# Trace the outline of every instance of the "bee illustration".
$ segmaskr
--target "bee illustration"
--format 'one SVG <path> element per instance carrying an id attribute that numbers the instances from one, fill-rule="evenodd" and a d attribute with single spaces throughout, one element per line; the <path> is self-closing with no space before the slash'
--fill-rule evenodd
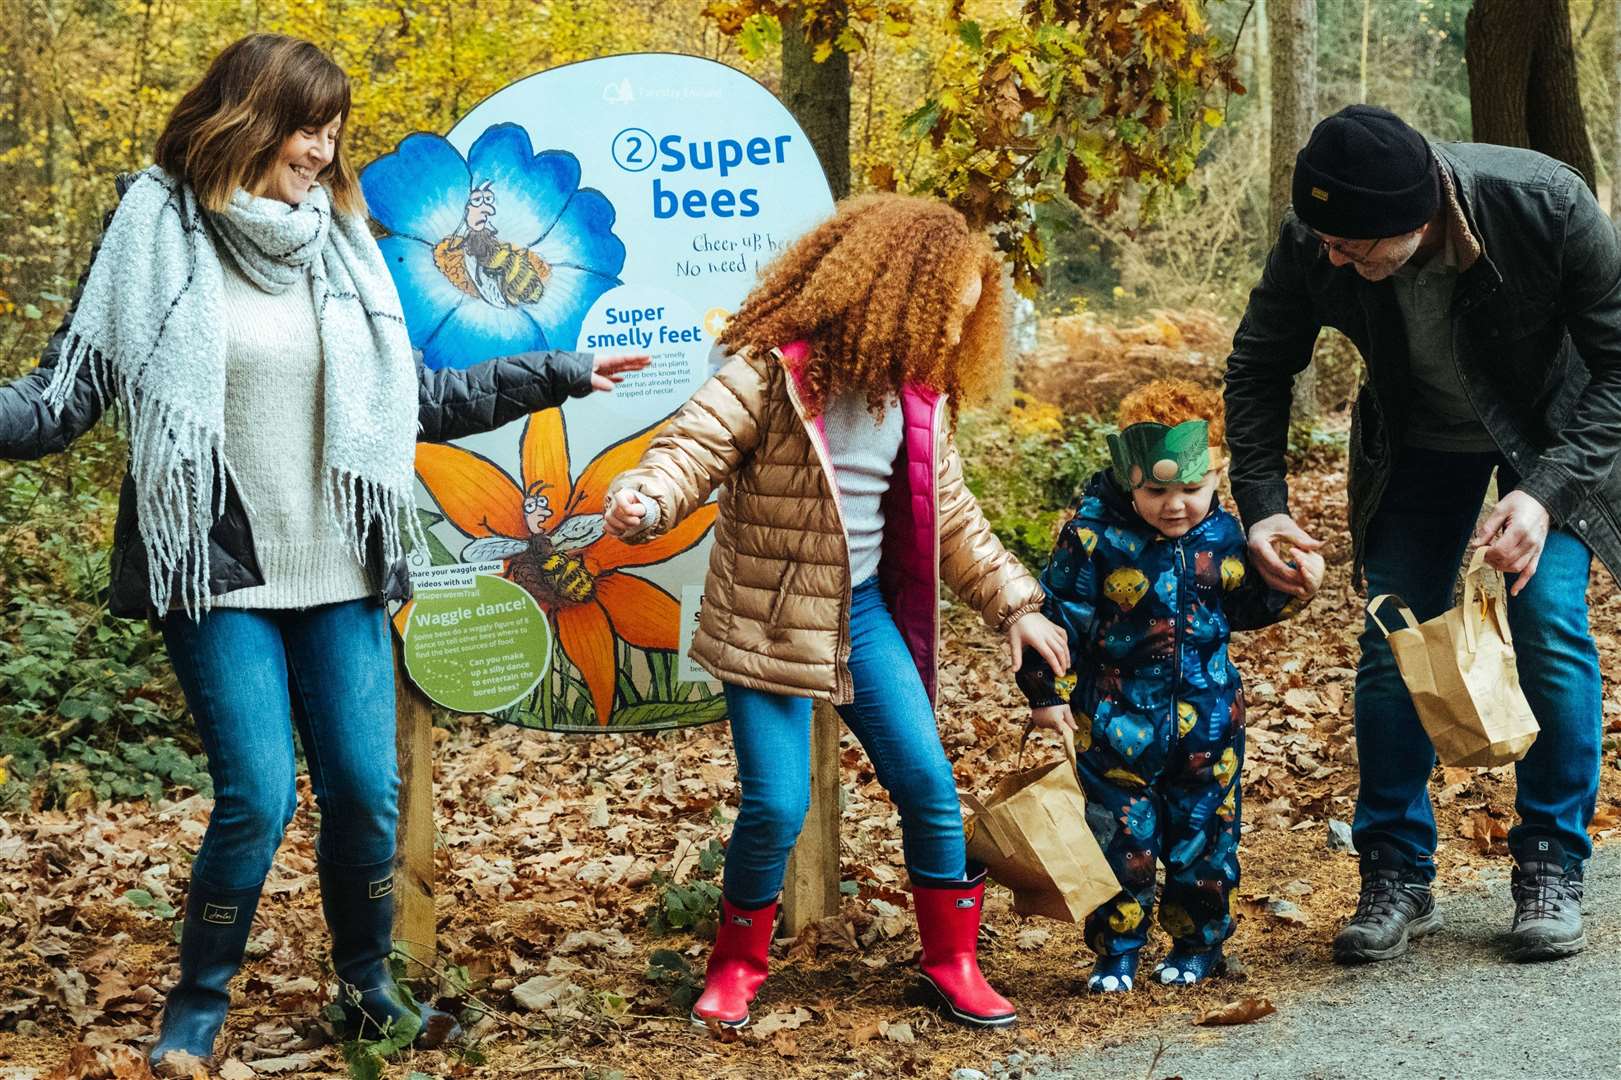
<path id="1" fill-rule="evenodd" d="M 552 268 L 530 249 L 500 239 L 493 219 L 496 213 L 495 198 L 490 181 L 485 181 L 470 191 L 462 220 L 454 233 L 440 241 L 434 248 L 434 263 L 456 287 L 469 295 L 479 297 L 499 309 L 536 303 L 544 294 Z"/>
<path id="2" fill-rule="evenodd" d="M 467 545 L 462 554 L 462 562 L 506 561 L 508 576 L 544 605 L 554 607 L 584 603 L 595 594 L 595 578 L 580 557 L 572 553 L 590 546 L 605 534 L 605 523 L 601 513 L 571 516 L 550 533 L 544 531 L 544 525 L 554 514 L 545 492 L 546 483 L 538 481 L 530 486 L 523 504 L 525 523 L 530 535 L 526 541 L 498 535 L 480 538 Z"/>

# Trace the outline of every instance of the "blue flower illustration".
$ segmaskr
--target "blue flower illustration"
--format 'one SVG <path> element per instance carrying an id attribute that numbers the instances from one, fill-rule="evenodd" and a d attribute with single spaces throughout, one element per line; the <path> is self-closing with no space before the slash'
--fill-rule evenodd
<path id="1" fill-rule="evenodd" d="M 580 187 L 581 167 L 573 154 L 553 149 L 535 153 L 526 130 L 506 122 L 486 129 L 465 158 L 442 136 L 414 133 L 362 172 L 361 183 L 372 216 L 391 233 L 378 241 L 399 291 L 411 339 L 429 368 L 466 367 L 489 358 L 530 350 L 575 347 L 586 312 L 603 293 L 619 285 L 626 247 L 613 231 L 615 208 L 599 191 Z"/>

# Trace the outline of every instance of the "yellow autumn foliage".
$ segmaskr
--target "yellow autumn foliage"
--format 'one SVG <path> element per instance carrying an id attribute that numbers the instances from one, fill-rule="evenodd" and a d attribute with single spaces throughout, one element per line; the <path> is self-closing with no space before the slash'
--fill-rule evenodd
<path id="1" fill-rule="evenodd" d="M 0 227 L 7 235 L 0 260 L 0 354 L 10 358 L 0 378 L 27 368 L 59 316 L 114 194 L 114 175 L 144 167 L 172 105 L 219 49 L 243 34 L 259 30 L 301 35 L 328 49 L 354 80 L 354 113 L 345 134 L 357 164 L 375 159 L 412 131 L 445 132 L 483 98 L 521 77 L 571 62 L 633 51 L 677 52 L 707 57 L 741 69 L 777 91 L 781 57 L 771 49 L 751 58 L 704 13 L 705 0 L 420 0 L 104 0 L 89 5 L 45 0 L 0 0 L 0 190 Z M 887 32 L 870 35 L 852 58 L 852 164 L 859 186 L 875 164 L 916 162 L 901 136 L 902 123 L 936 78 L 935 59 L 945 51 L 943 18 L 908 25 L 899 17 L 910 5 L 890 5 L 877 10 Z M 568 103 L 559 101 L 555 117 L 536 117 L 538 128 L 571 123 Z M 24 303 L 40 315 L 22 318 Z"/>

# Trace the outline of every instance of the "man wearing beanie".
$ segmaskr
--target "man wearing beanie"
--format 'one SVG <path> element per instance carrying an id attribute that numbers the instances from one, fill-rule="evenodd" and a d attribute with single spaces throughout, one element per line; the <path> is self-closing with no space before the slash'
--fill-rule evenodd
<path id="1" fill-rule="evenodd" d="M 1349 484 L 1354 579 L 1371 594 L 1398 593 L 1424 621 L 1450 608 L 1459 563 L 1471 546 L 1485 546 L 1488 564 L 1508 574 L 1510 621 L 1522 684 L 1542 731 L 1517 770 L 1517 824 L 1510 834 L 1515 906 L 1505 954 L 1513 960 L 1557 959 L 1582 949 L 1582 871 L 1599 781 L 1603 688 L 1585 600 L 1592 558 L 1621 575 L 1621 570 L 1621 251 L 1616 232 L 1579 175 L 1554 159 L 1531 151 L 1480 144 L 1433 144 L 1387 110 L 1356 104 L 1320 122 L 1296 160 L 1292 203 L 1234 340 L 1225 381 L 1233 489 L 1261 575 L 1278 589 L 1302 593 L 1301 573 L 1279 557 L 1274 546 L 1320 547 L 1290 516 L 1285 457 L 1293 378 L 1307 367 L 1321 327 L 1340 329 L 1360 350 L 1368 373 L 1352 419 Z M 1390 959 L 1441 924 L 1430 893 L 1437 833 L 1427 788 L 1435 757 L 1381 632 L 1368 621 L 1362 635 L 1354 707 L 1361 785 L 1353 828 L 1363 878 L 1358 908 L 1335 937 L 1335 956 L 1345 963 Z M 1477 530 L 1476 522 L 1494 469 L 1501 501 Z"/>

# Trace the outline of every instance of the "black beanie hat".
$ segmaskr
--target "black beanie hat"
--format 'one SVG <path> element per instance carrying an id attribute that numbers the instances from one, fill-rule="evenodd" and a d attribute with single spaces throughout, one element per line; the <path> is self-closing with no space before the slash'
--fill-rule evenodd
<path id="1" fill-rule="evenodd" d="M 1407 234 L 1425 225 L 1438 209 L 1440 195 L 1437 165 L 1427 140 L 1395 114 L 1377 107 L 1356 103 L 1321 121 L 1297 155 L 1292 184 L 1293 209 L 1302 222 L 1319 233 L 1346 239 L 1380 239 Z"/>

